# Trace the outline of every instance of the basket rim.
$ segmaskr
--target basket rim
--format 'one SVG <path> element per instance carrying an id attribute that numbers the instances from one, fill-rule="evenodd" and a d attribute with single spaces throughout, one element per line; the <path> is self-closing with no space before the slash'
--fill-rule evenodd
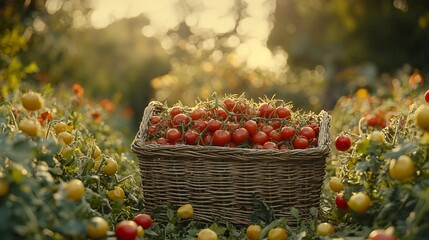
<path id="1" fill-rule="evenodd" d="M 228 154 L 235 154 L 243 156 L 253 154 L 269 156 L 273 156 L 304 155 L 310 152 L 314 154 L 320 154 L 320 157 L 325 157 L 331 152 L 330 125 L 331 117 L 327 111 L 321 110 L 318 115 L 320 118 L 320 125 L 319 142 L 317 147 L 302 149 L 291 149 L 287 150 L 269 149 L 233 148 L 221 146 L 185 145 L 187 144 L 164 145 L 153 143 L 146 143 L 144 139 L 149 120 L 156 108 L 164 108 L 164 105 L 158 101 L 151 101 L 146 108 L 142 117 L 139 129 L 136 134 L 134 139 L 131 144 L 131 149 L 137 156 L 149 154 L 147 152 L 155 153 L 164 150 L 177 152 L 178 154 L 182 151 L 209 152 L 223 152 L 227 151 Z"/>

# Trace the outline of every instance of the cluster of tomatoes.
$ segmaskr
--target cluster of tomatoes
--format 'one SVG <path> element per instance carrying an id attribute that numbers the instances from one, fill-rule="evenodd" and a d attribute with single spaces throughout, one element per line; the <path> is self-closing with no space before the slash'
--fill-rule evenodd
<path id="1" fill-rule="evenodd" d="M 311 113 L 303 114 L 291 111 L 291 105 L 278 100 L 264 101 L 258 104 L 243 98 L 226 97 L 222 102 L 202 102 L 191 108 L 177 105 L 150 117 L 147 130 L 147 142 L 165 145 L 185 144 L 190 145 L 217 146 L 263 149 L 304 149 L 318 146 L 319 122 L 318 116 Z"/>

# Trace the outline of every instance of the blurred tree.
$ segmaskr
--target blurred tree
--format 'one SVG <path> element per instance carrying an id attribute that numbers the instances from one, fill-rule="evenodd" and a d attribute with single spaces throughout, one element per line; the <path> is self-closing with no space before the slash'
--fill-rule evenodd
<path id="1" fill-rule="evenodd" d="M 393 72 L 407 63 L 423 71 L 428 72 L 429 50 L 429 1 L 385 0 L 376 1 L 366 0 L 353 0 L 349 1 L 333 0 L 316 1 L 312 0 L 291 0 L 285 1 L 279 0 L 276 7 L 274 28 L 271 32 L 268 44 L 272 47 L 281 46 L 289 53 L 290 59 L 289 63 L 293 66 L 312 67 L 321 63 L 334 64 L 340 67 L 373 63 L 380 72 Z"/>
<path id="2" fill-rule="evenodd" d="M 40 81 L 53 83 L 76 82 L 85 87 L 85 93 L 96 99 L 108 98 L 116 104 L 131 108 L 135 111 L 134 118 L 135 129 L 140 121 L 145 107 L 154 95 L 154 91 L 151 87 L 150 80 L 169 71 L 170 65 L 168 57 L 157 40 L 144 37 L 141 32 L 142 27 L 149 21 L 141 15 L 139 18 L 124 19 L 116 22 L 103 29 L 83 28 L 74 28 L 70 29 L 55 40 L 55 45 L 52 41 L 40 43 L 38 48 L 33 49 L 28 55 L 39 59 L 41 71 L 39 77 Z M 57 48 L 57 50 L 50 51 L 49 48 Z"/>

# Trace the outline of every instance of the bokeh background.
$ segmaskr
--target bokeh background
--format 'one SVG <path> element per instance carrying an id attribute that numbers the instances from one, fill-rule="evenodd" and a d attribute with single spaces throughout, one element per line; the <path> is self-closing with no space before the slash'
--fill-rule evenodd
<path id="1" fill-rule="evenodd" d="M 331 110 L 340 96 L 352 93 L 361 88 L 380 94 L 388 94 L 392 80 L 399 75 L 418 74 L 425 80 L 429 70 L 429 1 L 425 0 L 276 0 L 67 0 L 1 0 L 0 5 L 0 28 L 1 64 L 0 85 L 12 87 L 17 81 L 33 81 L 55 85 L 65 85 L 80 84 L 88 95 L 129 119 L 129 132 L 134 133 L 138 127 L 144 109 L 150 100 L 167 101 L 170 105 L 180 101 L 184 104 L 192 106 L 197 98 L 209 98 L 215 91 L 219 97 L 224 94 L 244 94 L 249 98 L 277 97 L 292 102 L 295 108 L 310 111 Z M 13 71 L 25 66 L 32 77 L 27 79 L 11 79 L 5 71 Z"/>

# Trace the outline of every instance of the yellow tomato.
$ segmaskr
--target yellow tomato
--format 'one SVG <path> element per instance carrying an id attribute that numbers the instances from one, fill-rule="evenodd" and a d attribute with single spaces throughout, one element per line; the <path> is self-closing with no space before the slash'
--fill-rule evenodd
<path id="1" fill-rule="evenodd" d="M 105 162 L 104 168 L 103 170 L 105 174 L 111 176 L 109 175 L 113 175 L 117 172 L 118 168 L 118 165 L 115 159 L 109 157 L 109 158 L 106 159 L 106 164 Z"/>
<path id="2" fill-rule="evenodd" d="M 33 111 L 41 109 L 44 105 L 44 100 L 39 93 L 36 93 L 32 91 L 30 91 L 25 93 L 21 96 L 21 100 L 23 107 L 30 111 Z"/>
<path id="3" fill-rule="evenodd" d="M 268 240 L 286 240 L 287 238 L 287 233 L 285 229 L 281 227 L 277 227 L 272 229 L 271 229 L 268 234 Z"/>
<path id="4" fill-rule="evenodd" d="M 0 179 L 0 197 L 4 196 L 5 195 L 9 192 L 9 183 L 3 179 Z"/>
<path id="5" fill-rule="evenodd" d="M 344 186 L 341 180 L 337 177 L 331 177 L 329 184 L 330 187 L 332 191 L 336 192 L 340 192 L 342 191 Z"/>
<path id="6" fill-rule="evenodd" d="M 249 240 L 260 240 L 261 228 L 261 226 L 254 224 L 253 225 L 249 225 L 246 230 L 246 236 L 247 236 Z"/>
<path id="7" fill-rule="evenodd" d="M 75 150 L 76 149 L 70 146 L 66 145 L 67 146 L 62 147 L 61 153 L 62 157 L 67 159 L 71 158 L 74 154 Z"/>
<path id="8" fill-rule="evenodd" d="M 93 147 L 93 151 L 91 155 L 91 156 L 93 159 L 97 159 L 101 154 L 101 152 L 100 148 L 96 145 Z"/>
<path id="9" fill-rule="evenodd" d="M 138 226 L 137 233 L 138 237 L 144 237 L 145 233 L 144 228 L 142 226 Z"/>
<path id="10" fill-rule="evenodd" d="M 323 236 L 326 236 L 334 233 L 334 226 L 333 228 L 332 224 L 328 223 L 324 222 L 326 223 L 321 223 L 317 226 L 316 231 L 319 234 Z"/>
<path id="11" fill-rule="evenodd" d="M 118 186 L 115 186 L 113 190 L 109 190 L 107 194 L 110 201 L 115 202 L 113 201 L 122 200 L 125 198 L 125 194 L 122 188 Z"/>
<path id="12" fill-rule="evenodd" d="M 415 118 L 417 126 L 418 126 L 425 131 L 429 131 L 429 106 L 425 105 L 421 105 L 415 112 Z"/>
<path id="13" fill-rule="evenodd" d="M 384 133 L 380 131 L 376 130 L 372 132 L 371 133 L 369 136 L 370 140 L 380 143 L 383 143 L 385 139 Z"/>
<path id="14" fill-rule="evenodd" d="M 53 125 L 55 126 L 53 126 L 56 133 L 59 134 L 61 132 L 63 132 L 67 130 L 67 124 L 64 122 L 59 122 L 55 124 Z"/>
<path id="15" fill-rule="evenodd" d="M 410 177 L 414 175 L 415 170 L 414 163 L 410 157 L 406 155 L 401 155 L 398 159 L 394 160 L 396 159 L 391 160 L 389 167 L 389 172 L 392 177 L 397 180 L 403 180 Z"/>
<path id="16" fill-rule="evenodd" d="M 109 229 L 109 226 L 106 220 L 100 217 L 94 217 L 90 219 L 87 225 L 87 235 L 89 238 L 96 239 L 101 238 L 106 236 Z"/>
<path id="17" fill-rule="evenodd" d="M 218 238 L 217 234 L 212 230 L 207 228 L 202 230 L 198 233 L 198 240 L 217 240 Z"/>
<path id="18" fill-rule="evenodd" d="M 41 129 L 41 127 L 39 123 L 37 121 L 29 119 L 22 119 L 18 125 L 18 128 L 25 133 L 30 136 L 33 137 L 38 135 Z"/>
<path id="19" fill-rule="evenodd" d="M 370 200 L 369 196 L 362 192 L 360 192 L 351 196 L 348 202 L 348 206 L 355 212 L 359 214 L 362 214 L 366 212 L 369 208 L 371 204 L 371 200 Z"/>
<path id="20" fill-rule="evenodd" d="M 58 137 L 63 143 L 67 145 L 71 143 L 72 142 L 74 138 L 73 135 L 65 131 L 58 133 Z"/>
<path id="21" fill-rule="evenodd" d="M 81 199 L 84 194 L 85 190 L 84 184 L 83 184 L 81 180 L 77 179 L 73 179 L 66 183 L 64 190 L 65 190 L 67 198 L 71 200 L 78 201 Z"/>
<path id="22" fill-rule="evenodd" d="M 185 204 L 178 208 L 177 212 L 178 216 L 182 219 L 187 219 L 192 218 L 194 214 L 194 210 L 191 204 Z"/>

